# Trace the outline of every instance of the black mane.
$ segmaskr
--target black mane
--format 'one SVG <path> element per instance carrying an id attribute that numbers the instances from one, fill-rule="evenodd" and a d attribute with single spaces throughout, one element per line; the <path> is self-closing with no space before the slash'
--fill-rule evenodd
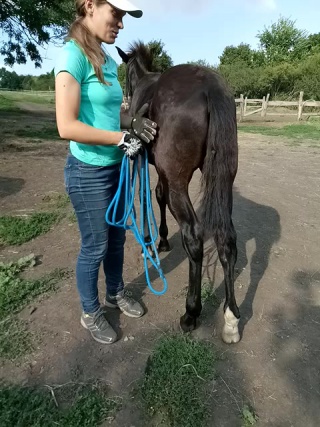
<path id="1" fill-rule="evenodd" d="M 154 61 L 154 57 L 152 52 L 147 45 L 146 45 L 140 40 L 129 45 L 129 49 L 130 49 L 127 53 L 129 60 L 131 59 L 135 59 L 138 63 L 141 68 L 144 69 L 149 72 L 153 72 Z"/>

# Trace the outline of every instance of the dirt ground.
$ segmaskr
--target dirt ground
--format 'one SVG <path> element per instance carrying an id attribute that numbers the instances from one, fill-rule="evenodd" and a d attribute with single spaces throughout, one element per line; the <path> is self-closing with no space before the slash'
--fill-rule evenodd
<path id="1" fill-rule="evenodd" d="M 234 190 L 234 220 L 238 236 L 238 252 L 236 294 L 241 313 L 242 341 L 236 345 L 227 346 L 220 339 L 223 318 L 222 305 L 205 304 L 199 327 L 192 335 L 214 342 L 218 352 L 217 375 L 207 396 L 213 414 L 208 425 L 218 427 L 241 427 L 240 413 L 244 404 L 250 404 L 260 418 L 256 426 L 289 427 L 317 427 L 320 419 L 320 247 L 320 207 L 319 180 L 320 150 L 309 145 L 291 146 L 288 140 L 242 133 L 239 137 L 239 169 Z M 169 291 L 162 297 L 153 296 L 146 286 L 139 247 L 129 232 L 126 245 L 125 281 L 135 297 L 141 300 L 148 312 L 142 319 L 131 319 L 110 310 L 110 319 L 121 337 L 113 346 L 104 346 L 94 343 L 80 324 L 80 310 L 73 274 L 65 280 L 57 293 L 24 310 L 20 315 L 41 338 L 36 351 L 18 363 L 0 362 L 0 377 L 21 384 L 56 384 L 100 378 L 109 383 L 113 393 L 123 397 L 123 407 L 110 425 L 118 427 L 143 427 L 148 425 L 130 392 L 143 374 L 147 359 L 157 338 L 169 329 L 178 330 L 178 318 L 184 313 L 185 297 L 188 274 L 188 263 L 181 244 L 179 231 L 175 220 L 168 213 L 168 221 L 172 251 L 161 255 L 163 269 L 169 284 Z M 67 144 L 59 141 L 31 142 L 16 139 L 8 140 L 3 135 L 0 144 L 0 213 L 26 213 L 43 209 L 43 197 L 51 192 L 64 192 L 63 173 Z M 6 247 L 0 251 L 0 261 L 16 259 L 31 253 L 41 256 L 41 265 L 35 268 L 34 274 L 40 275 L 57 267 L 74 269 L 79 243 L 77 225 L 66 218 L 49 233 L 19 247 Z M 202 280 L 212 282 L 217 296 L 221 301 L 224 297 L 223 276 L 215 249 L 207 241 Z M 10 116 L 10 126 L 21 126 L 31 120 L 39 120 L 40 112 L 30 109 L 25 115 Z M 199 174 L 195 174 L 190 187 L 190 193 L 196 206 L 199 199 Z M 41 124 L 54 122 L 53 112 L 41 114 Z M 161 286 L 160 281 L 151 273 L 155 286 Z M 151 174 L 154 188 L 156 177 L 153 168 Z M 103 297 L 103 281 L 101 277 L 101 293 Z"/>

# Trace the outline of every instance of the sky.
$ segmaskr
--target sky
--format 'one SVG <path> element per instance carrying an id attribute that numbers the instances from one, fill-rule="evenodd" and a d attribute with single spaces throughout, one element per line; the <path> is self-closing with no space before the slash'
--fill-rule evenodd
<path id="1" fill-rule="evenodd" d="M 226 46 L 246 43 L 256 48 L 258 42 L 256 35 L 266 27 L 277 21 L 281 16 L 294 20 L 298 28 L 306 30 L 310 33 L 320 33 L 320 0 L 172 0 L 131 0 L 135 5 L 142 9 L 144 13 L 142 19 L 136 19 L 128 15 L 124 17 L 124 30 L 121 31 L 115 44 L 124 50 L 128 50 L 129 44 L 139 39 L 145 42 L 161 39 L 167 52 L 171 57 L 175 65 L 187 62 L 202 59 L 215 66 L 219 61 L 219 57 Z M 55 59 L 59 54 L 59 47 L 50 45 L 45 49 L 40 50 L 43 56 L 43 64 L 41 69 L 36 69 L 30 61 L 24 65 L 16 65 L 11 69 L 19 74 L 28 74 L 37 75 L 51 71 L 54 67 Z M 108 45 L 107 50 L 117 63 L 122 63 L 114 46 Z M 3 66 L 3 59 L 0 55 L 0 67 Z"/>

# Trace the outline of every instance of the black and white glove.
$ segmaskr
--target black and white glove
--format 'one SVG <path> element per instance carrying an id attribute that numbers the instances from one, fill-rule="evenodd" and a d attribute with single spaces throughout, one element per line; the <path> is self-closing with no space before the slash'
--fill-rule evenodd
<path id="1" fill-rule="evenodd" d="M 142 107 L 133 117 L 127 116 L 122 116 L 122 127 L 125 129 L 129 129 L 135 135 L 139 138 L 146 143 L 151 143 L 149 142 L 153 140 L 157 133 L 156 129 L 158 124 L 142 116 L 149 110 L 149 104 L 145 103 Z"/>
<path id="2" fill-rule="evenodd" d="M 123 136 L 121 140 L 118 144 L 118 147 L 123 150 L 126 155 L 131 159 L 134 159 L 137 155 L 141 153 L 143 149 L 143 146 L 141 140 L 137 137 L 133 135 L 128 132 L 123 132 Z"/>

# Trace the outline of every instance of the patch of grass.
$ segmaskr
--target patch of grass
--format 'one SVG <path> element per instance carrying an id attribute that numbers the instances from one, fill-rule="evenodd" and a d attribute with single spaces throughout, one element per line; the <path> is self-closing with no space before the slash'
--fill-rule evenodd
<path id="1" fill-rule="evenodd" d="M 26 218 L 10 216 L 0 216 L 0 244 L 5 245 L 20 245 L 33 239 L 40 235 L 48 232 L 54 224 L 56 224 L 61 218 L 61 214 L 58 212 L 38 212 L 40 213 L 35 213 Z"/>
<path id="2" fill-rule="evenodd" d="M 4 97 L 15 102 L 28 102 L 36 104 L 54 104 L 55 100 L 55 96 L 54 92 L 50 93 L 32 92 L 33 91 L 27 92 L 4 91 L 2 92 Z"/>
<path id="3" fill-rule="evenodd" d="M 316 122 L 307 123 L 287 125 L 279 128 L 270 127 L 262 126 L 246 125 L 244 124 L 239 127 L 239 131 L 250 133 L 267 135 L 270 136 L 276 136 L 285 137 L 291 139 L 300 140 L 302 141 L 306 139 L 319 140 L 320 124 Z"/>
<path id="4" fill-rule="evenodd" d="M 40 427 L 97 427 L 105 420 L 113 417 L 116 411 L 120 409 L 121 403 L 119 398 L 112 399 L 108 397 L 108 391 L 106 385 L 99 383 L 92 384 L 67 384 L 63 386 L 35 388 L 6 385 L 1 385 L 0 388 L 0 424 L 3 427 L 21 427 L 25 426 Z"/>
<path id="5" fill-rule="evenodd" d="M 70 205 L 70 200 L 69 196 L 65 193 L 54 192 L 52 191 L 44 196 L 42 200 L 55 208 L 62 209 Z"/>
<path id="6" fill-rule="evenodd" d="M 257 422 L 258 418 L 253 409 L 245 405 L 242 410 L 241 414 L 242 422 L 242 427 L 249 427 L 255 425 Z"/>
<path id="7" fill-rule="evenodd" d="M 55 127 L 46 127 L 39 129 L 35 128 L 31 129 L 19 129 L 15 131 L 14 130 L 14 135 L 18 137 L 27 138 L 33 138 L 33 142 L 39 140 L 56 140 L 60 139 L 57 128 Z"/>
<path id="8" fill-rule="evenodd" d="M 28 280 L 20 277 L 20 275 L 26 268 L 34 266 L 36 262 L 35 256 L 32 254 L 28 256 L 20 259 L 16 262 L 4 263 L 0 263 L 0 357 L 5 359 L 14 360 L 29 353 L 33 349 L 34 337 L 28 330 L 25 323 L 21 321 L 17 318 L 16 314 L 41 295 L 51 292 L 56 290 L 59 282 L 66 276 L 67 271 L 58 269 L 37 280 Z"/>
<path id="9" fill-rule="evenodd" d="M 19 109 L 15 104 L 15 102 L 11 99 L 7 97 L 0 94 L 0 111 L 19 111 Z"/>
<path id="10" fill-rule="evenodd" d="M 213 283 L 209 280 L 202 283 L 201 292 L 201 300 L 204 306 L 205 305 L 219 306 L 220 302 L 221 302 L 215 293 L 213 287 Z"/>
<path id="11" fill-rule="evenodd" d="M 4 319 L 7 316 L 19 311 L 40 295 L 56 289 L 57 285 L 66 274 L 63 270 L 57 269 L 42 278 L 35 280 L 27 280 L 19 276 L 27 267 L 34 266 L 36 262 L 35 257 L 32 253 L 31 255 L 21 259 L 16 262 L 4 263 L 0 263 L 0 320 Z"/>
<path id="12" fill-rule="evenodd" d="M 33 338 L 32 334 L 28 330 L 24 322 L 12 316 L 0 321 L 0 358 L 1 358 L 13 361 L 31 352 L 33 348 Z"/>
<path id="13" fill-rule="evenodd" d="M 212 348 L 209 344 L 192 340 L 186 336 L 176 335 L 172 336 L 168 335 L 160 339 L 148 363 L 144 379 L 139 392 L 147 412 L 151 415 L 157 414 L 168 426 L 181 427 L 204 427 L 208 413 L 205 396 L 205 389 L 208 382 L 213 379 L 214 373 L 215 356 Z"/>

